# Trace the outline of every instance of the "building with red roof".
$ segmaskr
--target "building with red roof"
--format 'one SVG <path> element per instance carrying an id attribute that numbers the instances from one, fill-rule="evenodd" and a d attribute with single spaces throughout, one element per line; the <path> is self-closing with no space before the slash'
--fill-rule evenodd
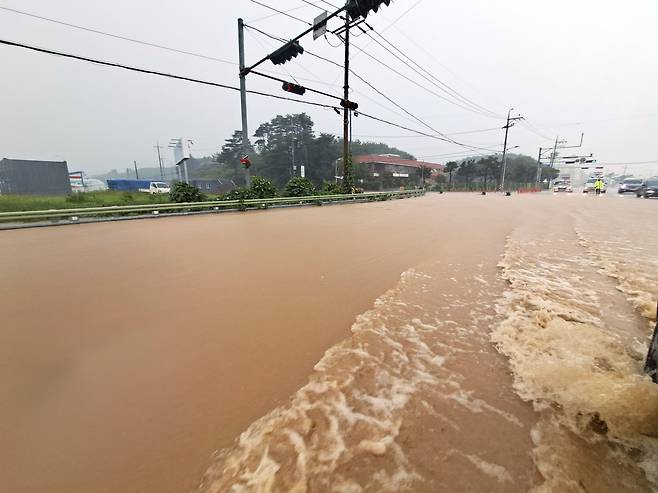
<path id="1" fill-rule="evenodd" d="M 403 187 L 408 189 L 422 186 L 424 182 L 436 175 L 443 173 L 444 166 L 440 164 L 401 158 L 399 155 L 389 154 L 371 155 L 361 155 L 353 157 L 354 172 L 356 185 L 367 190 L 391 190 Z"/>

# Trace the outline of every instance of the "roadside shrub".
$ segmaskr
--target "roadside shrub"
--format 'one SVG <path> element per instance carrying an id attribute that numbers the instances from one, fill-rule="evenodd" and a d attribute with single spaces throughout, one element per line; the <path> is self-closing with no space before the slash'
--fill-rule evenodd
<path id="1" fill-rule="evenodd" d="M 275 185 L 271 181 L 261 177 L 255 176 L 251 178 L 251 184 L 249 188 L 250 196 L 249 198 L 258 199 L 273 198 L 277 196 L 277 191 Z"/>
<path id="2" fill-rule="evenodd" d="M 172 187 L 169 195 L 171 202 L 181 203 L 190 202 L 200 202 L 206 199 L 205 195 L 195 186 L 181 182 L 177 182 Z"/>
<path id="3" fill-rule="evenodd" d="M 285 188 L 285 192 L 286 196 L 291 197 L 302 197 L 314 195 L 316 191 L 315 187 L 311 181 L 304 177 L 296 176 L 291 179 L 287 184 Z"/>
<path id="4" fill-rule="evenodd" d="M 252 198 L 251 194 L 251 190 L 246 188 L 236 188 L 222 196 L 221 200 L 231 201 L 234 200 L 246 200 Z"/>
<path id="5" fill-rule="evenodd" d="M 324 182 L 322 189 L 323 192 L 327 194 L 336 195 L 343 193 L 341 185 L 337 183 L 329 182 Z"/>
<path id="6" fill-rule="evenodd" d="M 77 204 L 81 204 L 87 202 L 87 196 L 82 192 L 73 192 L 66 197 L 66 202 L 71 203 Z"/>
<path id="7" fill-rule="evenodd" d="M 121 195 L 121 202 L 125 204 L 130 204 L 133 202 L 134 198 L 133 194 L 129 192 L 123 192 Z"/>

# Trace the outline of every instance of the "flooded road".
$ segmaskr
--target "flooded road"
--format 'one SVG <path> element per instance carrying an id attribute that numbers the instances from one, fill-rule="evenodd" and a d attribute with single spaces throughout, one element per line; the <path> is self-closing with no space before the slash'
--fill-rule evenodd
<path id="1" fill-rule="evenodd" d="M 526 491 L 534 488 L 566 491 L 650 491 L 656 488 L 657 388 L 640 376 L 642 353 L 648 347 L 650 302 L 658 296 L 658 231 L 656 202 L 615 197 L 441 195 L 392 202 L 0 232 L 0 444 L 0 470 L 6 492 L 281 491 Z M 603 478 L 588 470 L 594 464 L 607 474 Z M 643 228 L 643 242 L 629 233 Z"/>

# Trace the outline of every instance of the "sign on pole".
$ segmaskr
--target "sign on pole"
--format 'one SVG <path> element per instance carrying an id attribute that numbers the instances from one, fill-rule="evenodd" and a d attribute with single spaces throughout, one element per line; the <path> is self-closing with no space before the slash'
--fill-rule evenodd
<path id="1" fill-rule="evenodd" d="M 313 35 L 314 40 L 317 39 L 325 34 L 327 30 L 327 21 L 328 13 L 325 11 L 314 19 L 313 28 L 314 26 Z"/>

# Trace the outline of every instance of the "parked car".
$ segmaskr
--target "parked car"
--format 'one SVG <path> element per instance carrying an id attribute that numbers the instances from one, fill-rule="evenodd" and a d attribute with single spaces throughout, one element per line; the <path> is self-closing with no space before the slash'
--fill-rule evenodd
<path id="1" fill-rule="evenodd" d="M 570 183 L 571 182 L 563 181 L 555 181 L 554 184 L 553 188 L 554 192 L 573 192 L 573 189 Z"/>
<path id="2" fill-rule="evenodd" d="M 636 193 L 642 185 L 642 180 L 635 178 L 627 178 L 620 183 L 618 187 L 618 194 L 629 193 Z"/>
<path id="3" fill-rule="evenodd" d="M 652 198 L 658 198 L 658 178 L 651 178 L 644 181 L 641 186 L 636 193 L 637 197 Z"/>

